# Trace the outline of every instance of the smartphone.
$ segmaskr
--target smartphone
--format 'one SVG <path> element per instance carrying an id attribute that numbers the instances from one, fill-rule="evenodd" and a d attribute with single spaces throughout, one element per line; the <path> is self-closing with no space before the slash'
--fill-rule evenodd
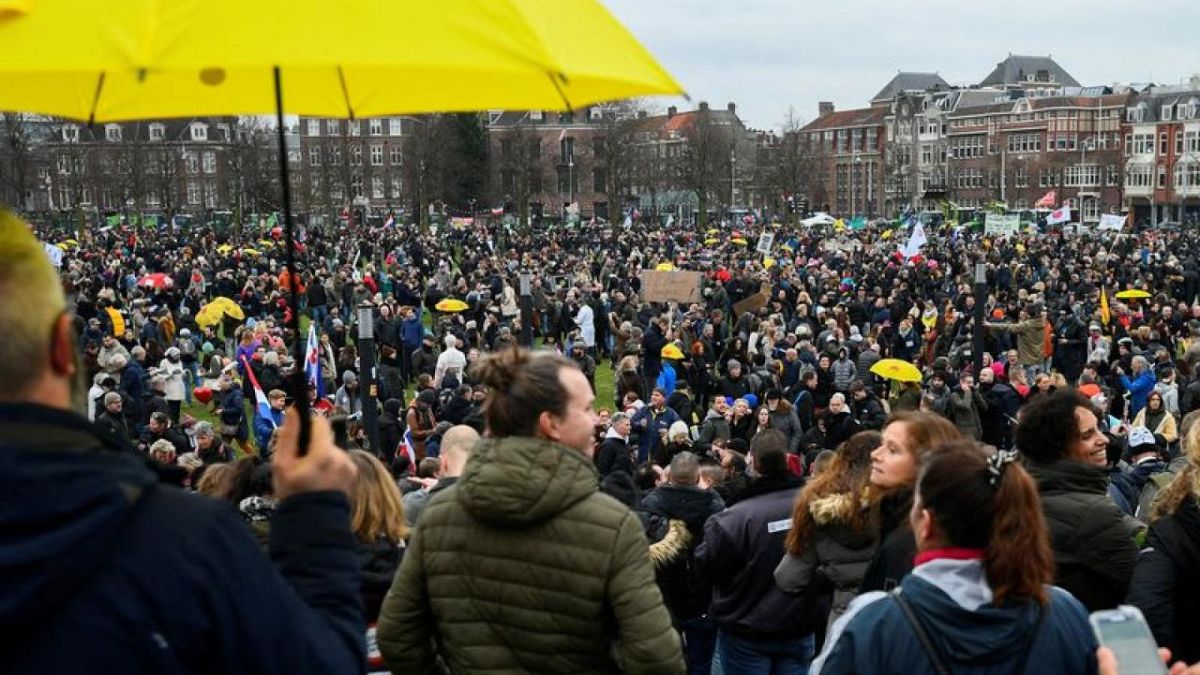
<path id="1" fill-rule="evenodd" d="M 1121 675 L 1167 675 L 1167 668 L 1158 655 L 1157 646 L 1149 627 L 1140 611 L 1135 606 L 1121 605 L 1115 609 L 1093 612 L 1090 616 L 1090 622 L 1100 644 L 1109 648 L 1115 653 Z"/>

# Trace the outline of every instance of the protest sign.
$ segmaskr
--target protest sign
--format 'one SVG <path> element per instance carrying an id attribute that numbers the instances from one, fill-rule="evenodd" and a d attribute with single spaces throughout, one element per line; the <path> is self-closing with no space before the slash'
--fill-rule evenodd
<path id="1" fill-rule="evenodd" d="M 641 297 L 647 302 L 675 302 L 686 303 L 697 302 L 701 300 L 700 288 L 702 277 L 700 272 L 679 270 L 667 271 L 646 270 L 641 273 Z"/>
<path id="2" fill-rule="evenodd" d="M 996 236 L 1010 236 L 1018 233 L 1020 225 L 1019 215 L 1005 215 L 990 213 L 986 215 L 985 226 L 985 234 Z"/>

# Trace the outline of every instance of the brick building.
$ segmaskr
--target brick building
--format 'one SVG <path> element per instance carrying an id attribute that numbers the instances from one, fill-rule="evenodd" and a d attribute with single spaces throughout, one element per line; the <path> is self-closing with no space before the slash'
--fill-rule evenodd
<path id="1" fill-rule="evenodd" d="M 1130 100 L 1124 112 L 1126 124 L 1124 130 L 1124 206 L 1128 208 L 1136 222 L 1155 224 L 1167 221 L 1200 220 L 1200 76 L 1195 76 L 1188 85 L 1149 88 Z"/>
<path id="2" fill-rule="evenodd" d="M 888 105 L 880 104 L 865 108 L 836 112 L 832 103 L 821 102 L 818 117 L 800 130 L 805 135 L 818 166 L 816 185 L 812 195 L 807 195 L 811 208 L 841 215 L 855 215 L 877 216 L 883 213 L 885 188 L 884 153 L 886 138 L 885 119 L 889 111 Z"/>

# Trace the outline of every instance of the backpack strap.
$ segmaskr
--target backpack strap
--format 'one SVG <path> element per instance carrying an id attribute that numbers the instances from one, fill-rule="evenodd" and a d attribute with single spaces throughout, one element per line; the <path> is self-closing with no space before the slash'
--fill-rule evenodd
<path id="1" fill-rule="evenodd" d="M 937 651 L 923 625 L 915 613 L 910 604 L 903 596 L 902 589 L 898 587 L 889 595 L 898 605 L 905 615 L 934 669 L 938 675 L 950 675 L 951 671 L 946 666 L 939 652 Z"/>

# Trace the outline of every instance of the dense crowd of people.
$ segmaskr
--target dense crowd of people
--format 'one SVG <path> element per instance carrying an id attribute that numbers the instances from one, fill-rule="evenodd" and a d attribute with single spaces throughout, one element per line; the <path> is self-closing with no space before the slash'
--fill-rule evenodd
<path id="1" fill-rule="evenodd" d="M 24 590 L 3 606 L 16 672 L 58 672 L 55 644 L 112 612 L 119 620 L 87 635 L 78 663 L 122 664 L 122 671 L 339 672 L 614 672 L 666 673 L 1117 672 L 1088 625 L 1088 613 L 1133 604 L 1175 661 L 1199 662 L 1200 529 L 1200 236 L 1193 232 L 1077 233 L 1038 230 L 1000 238 L 957 224 L 932 230 L 916 256 L 898 250 L 912 223 L 839 231 L 748 220 L 711 229 L 585 223 L 520 232 L 494 219 L 431 231 L 400 227 L 300 228 L 292 270 L 280 229 L 158 231 L 117 228 L 68 233 L 7 218 L 0 232 L 0 320 L 16 347 L 1 366 L 2 484 L 23 498 L 0 513 L 13 542 L 36 542 L 0 557 Z M 646 270 L 699 271 L 703 280 L 695 302 L 645 301 Z M 299 453 L 293 399 L 303 391 L 314 413 L 312 449 Z M 361 315 L 370 314 L 377 368 L 362 370 Z M 299 334 L 290 328 L 293 292 L 304 320 Z M 911 363 L 915 376 L 897 375 L 885 359 Z M 986 295 L 975 291 L 975 266 L 986 272 Z"/>

